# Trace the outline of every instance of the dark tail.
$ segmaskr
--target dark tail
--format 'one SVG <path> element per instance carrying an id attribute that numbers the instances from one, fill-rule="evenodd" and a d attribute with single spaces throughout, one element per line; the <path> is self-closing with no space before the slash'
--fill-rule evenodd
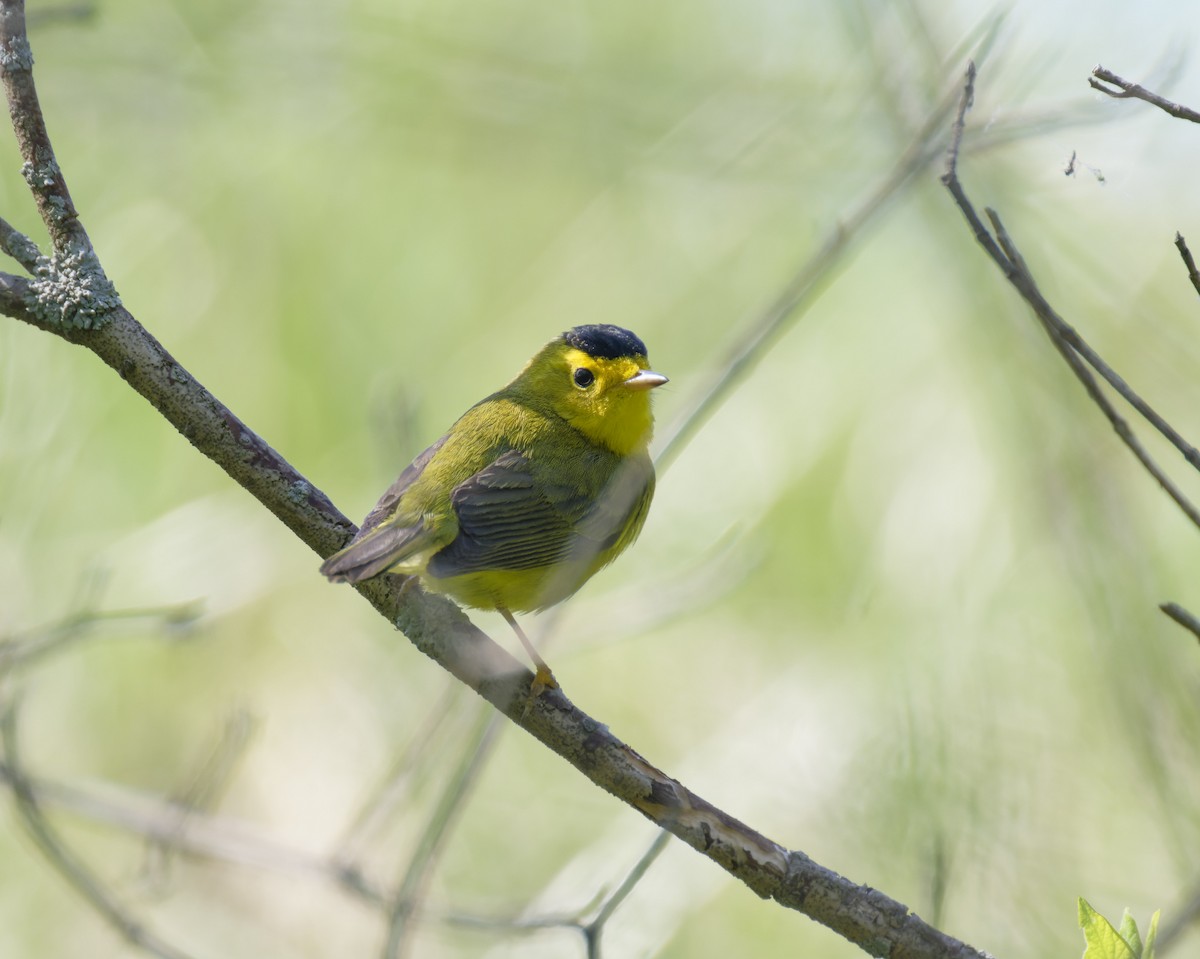
<path id="1" fill-rule="evenodd" d="M 411 527 L 384 527 L 375 528 L 326 560 L 320 568 L 321 573 L 333 582 L 357 583 L 381 574 L 404 557 L 416 531 Z"/>

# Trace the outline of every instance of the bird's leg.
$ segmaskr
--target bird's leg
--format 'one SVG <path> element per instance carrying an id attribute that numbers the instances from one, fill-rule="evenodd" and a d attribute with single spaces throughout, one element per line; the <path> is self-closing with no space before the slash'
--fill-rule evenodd
<path id="1" fill-rule="evenodd" d="M 512 628 L 536 667 L 535 677 L 531 685 L 531 695 L 536 699 L 547 688 L 558 688 L 558 684 L 551 670 L 518 624 L 510 611 L 506 607 L 498 606 L 498 610 Z"/>

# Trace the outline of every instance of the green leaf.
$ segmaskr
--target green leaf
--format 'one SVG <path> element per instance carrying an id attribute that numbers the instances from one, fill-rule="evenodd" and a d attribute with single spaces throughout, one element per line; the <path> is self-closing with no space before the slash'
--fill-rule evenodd
<path id="1" fill-rule="evenodd" d="M 1106 919 L 1092 908 L 1084 899 L 1080 898 L 1078 902 L 1078 912 L 1079 924 L 1084 934 L 1086 946 L 1082 959 L 1139 959 L 1138 955 L 1132 951 L 1129 944 Z"/>
<path id="2" fill-rule="evenodd" d="M 1161 910 L 1156 910 L 1151 917 L 1146 937 L 1141 959 L 1154 959 L 1156 936 L 1161 913 Z"/>
<path id="3" fill-rule="evenodd" d="M 1140 935 L 1136 923 L 1127 907 L 1123 915 L 1121 924 L 1118 931 L 1120 935 L 1129 946 L 1135 956 L 1143 959 L 1143 950 Z"/>

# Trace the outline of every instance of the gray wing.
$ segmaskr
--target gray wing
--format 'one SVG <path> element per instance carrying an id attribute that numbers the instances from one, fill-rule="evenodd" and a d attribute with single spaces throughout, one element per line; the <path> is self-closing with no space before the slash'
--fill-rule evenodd
<path id="1" fill-rule="evenodd" d="M 492 569 L 522 570 L 548 566 L 570 560 L 583 562 L 616 544 L 628 528 L 630 514 L 644 511 L 653 479 L 652 470 L 618 468 L 615 478 L 597 495 L 574 486 L 536 482 L 528 457 L 517 451 L 510 451 L 454 489 L 451 501 L 459 522 L 459 532 L 454 541 L 431 558 L 428 571 L 439 578 Z"/>
<path id="2" fill-rule="evenodd" d="M 451 502 L 459 523 L 459 531 L 454 541 L 431 558 L 428 569 L 432 575 L 442 578 L 489 569 L 527 569 L 550 565 L 563 559 L 570 549 L 572 524 L 587 507 L 587 497 L 580 491 L 536 485 L 527 457 L 518 451 L 508 451 L 454 489 Z"/>

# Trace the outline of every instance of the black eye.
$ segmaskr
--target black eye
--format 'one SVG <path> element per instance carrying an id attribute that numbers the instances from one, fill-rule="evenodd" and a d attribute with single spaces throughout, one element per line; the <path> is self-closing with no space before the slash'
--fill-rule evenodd
<path id="1" fill-rule="evenodd" d="M 591 370 L 582 367 L 575 370 L 573 376 L 574 383 L 581 388 L 588 388 L 594 381 L 595 377 Z"/>

